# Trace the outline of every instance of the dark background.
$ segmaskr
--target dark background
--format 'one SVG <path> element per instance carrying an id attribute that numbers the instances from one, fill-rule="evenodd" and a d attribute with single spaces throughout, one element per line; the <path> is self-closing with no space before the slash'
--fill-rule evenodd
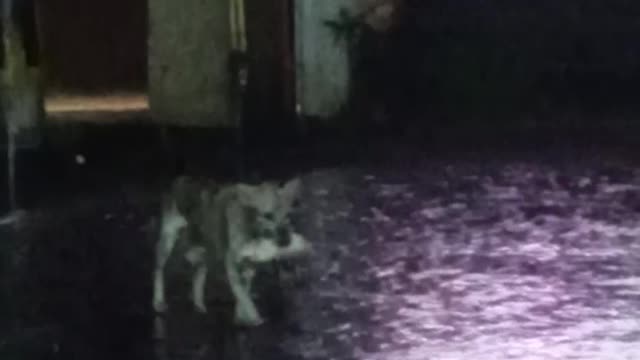
<path id="1" fill-rule="evenodd" d="M 381 46 L 371 39 L 364 46 L 361 66 L 368 67 L 363 76 L 377 92 L 379 101 L 388 101 L 397 121 L 404 121 L 397 115 L 437 114 L 449 121 L 472 123 L 500 122 L 504 127 L 533 116 L 542 123 L 551 122 L 557 125 L 571 116 L 584 116 L 579 122 L 592 125 L 612 124 L 612 115 L 629 119 L 637 110 L 640 49 L 638 41 L 640 4 L 632 1 L 530 1 L 526 0 L 504 1 L 445 1 L 441 0 L 419 1 L 406 1 L 398 24 L 384 40 Z"/>

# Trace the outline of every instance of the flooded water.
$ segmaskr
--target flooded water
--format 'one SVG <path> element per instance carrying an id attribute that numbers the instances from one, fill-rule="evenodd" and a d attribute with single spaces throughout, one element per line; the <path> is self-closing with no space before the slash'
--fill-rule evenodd
<path id="1" fill-rule="evenodd" d="M 329 191 L 314 187 L 327 208 L 318 212 L 331 215 L 318 242 L 326 244 L 325 257 L 316 257 L 315 269 L 325 269 L 300 303 L 307 304 L 319 296 L 320 310 L 306 305 L 300 318 L 315 334 L 324 333 L 324 338 L 310 336 L 290 341 L 304 358 L 409 359 L 634 359 L 640 356 L 640 235 L 638 207 L 638 171 L 622 164 L 611 166 L 604 163 L 547 165 L 533 162 L 506 162 L 486 165 L 460 162 L 449 164 L 423 164 L 410 171 L 395 170 L 354 172 Z M 352 192 L 341 185 L 351 183 Z"/>
<path id="2" fill-rule="evenodd" d="M 44 338 L 46 358 L 67 358 L 80 354 L 87 358 L 148 358 L 163 357 L 173 359 L 419 359 L 640 359 L 640 171 L 621 161 L 591 159 L 583 161 L 428 161 L 394 166 L 320 170 L 304 175 L 305 191 L 298 219 L 302 230 L 314 243 L 316 252 L 310 262 L 299 264 L 304 273 L 305 283 L 283 286 L 283 297 L 260 296 L 258 302 L 280 305 L 280 315 L 267 311 L 269 322 L 254 331 L 231 330 L 227 317 L 228 304 L 222 299 L 218 311 L 204 319 L 178 307 L 167 323 L 169 338 L 160 348 L 151 336 L 153 320 L 150 307 L 150 268 L 154 237 L 145 230 L 157 204 L 157 191 L 143 186 L 107 191 L 88 200 L 69 203 L 30 214 L 31 225 L 18 231 L 18 237 L 35 241 L 24 256 L 30 264 L 28 292 L 35 297 L 26 315 L 56 325 Z"/>

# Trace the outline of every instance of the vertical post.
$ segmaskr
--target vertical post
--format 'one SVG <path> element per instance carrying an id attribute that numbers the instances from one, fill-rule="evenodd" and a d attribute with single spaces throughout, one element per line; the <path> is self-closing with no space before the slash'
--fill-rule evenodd
<path id="1" fill-rule="evenodd" d="M 281 19 L 281 34 L 282 38 L 280 43 L 282 47 L 280 50 L 283 75 L 282 79 L 283 85 L 282 90 L 283 110 L 285 118 L 285 122 L 286 126 L 293 126 L 295 131 L 295 135 L 300 136 L 302 133 L 295 118 L 296 114 L 295 109 L 296 98 L 295 89 L 295 59 L 294 52 L 295 50 L 293 24 L 293 0 L 283 0 L 279 2 L 280 6 L 280 10 L 279 15 Z"/>
<path id="2" fill-rule="evenodd" d="M 16 146 L 15 141 L 16 133 L 13 128 L 13 127 L 8 124 L 6 125 L 7 131 L 7 158 L 8 184 L 9 206 L 9 210 L 13 212 L 17 210 L 16 187 L 15 175 L 16 163 Z"/>
<path id="3" fill-rule="evenodd" d="M 7 133 L 7 148 L 9 199 L 12 210 L 16 209 L 17 205 L 16 192 L 16 173 L 17 149 L 19 145 L 30 146 L 36 146 L 39 139 L 37 131 L 40 119 L 44 111 L 37 67 L 30 67 L 27 56 L 26 40 L 37 46 L 36 39 L 25 39 L 24 27 L 35 26 L 33 19 L 35 15 L 33 4 L 27 3 L 34 0 L 2 0 L 2 18 L 3 28 L 2 39 L 4 47 L 4 68 L 2 72 L 2 113 Z M 33 52 L 34 57 L 37 57 L 37 52 Z"/>
<path id="4" fill-rule="evenodd" d="M 5 125 L 7 137 L 7 157 L 8 191 L 10 211 L 15 211 L 17 207 L 15 180 L 15 138 L 17 134 L 17 130 L 15 122 L 12 118 L 13 103 L 11 93 L 12 81 L 14 77 L 15 65 L 16 57 L 14 53 L 16 36 L 15 31 L 15 26 L 12 18 L 13 4 L 13 0 L 3 0 L 2 9 L 3 35 L 2 33 L 4 46 L 5 70 L 6 75 L 3 92 L 3 105 Z"/>
<path id="5" fill-rule="evenodd" d="M 2 300 L 7 310 L 3 315 L 10 315 L 5 324 L 6 328 L 0 329 L 3 331 L 10 331 L 14 330 L 15 322 L 15 318 L 12 313 L 15 309 L 12 308 L 14 304 L 11 297 L 11 270 L 8 266 L 11 258 L 11 249 L 9 245 L 13 238 L 9 237 L 9 241 L 4 241 L 3 247 L 0 251 L 0 264 L 3 268 L 2 289 L 3 287 Z M 13 136 L 7 119 L 5 105 L 7 101 L 3 101 L 3 107 L 6 131 L 7 135 L 7 154 L 9 203 L 10 211 L 14 211 L 16 206 L 15 201 L 14 188 L 15 184 L 14 179 L 14 167 L 13 165 L 14 155 L 12 151 L 13 145 Z M 7 20 L 10 18 L 11 10 L 11 0 L 3 0 L 2 7 L 2 15 L 3 33 L 5 68 L 8 68 L 9 62 L 7 58 L 8 51 L 6 41 L 6 35 L 9 24 Z M 0 93 L 3 99 L 7 96 L 4 87 Z"/>
<path id="6" fill-rule="evenodd" d="M 234 121 L 234 129 L 236 136 L 236 150 L 238 153 L 238 159 L 236 162 L 236 169 L 238 178 L 242 179 L 246 176 L 245 172 L 246 154 L 244 112 L 244 101 L 248 80 L 248 74 L 249 70 L 247 54 L 247 45 L 244 4 L 244 0 L 231 0 L 229 19 L 230 23 L 231 45 L 231 51 L 229 59 L 231 78 L 231 110 Z"/>

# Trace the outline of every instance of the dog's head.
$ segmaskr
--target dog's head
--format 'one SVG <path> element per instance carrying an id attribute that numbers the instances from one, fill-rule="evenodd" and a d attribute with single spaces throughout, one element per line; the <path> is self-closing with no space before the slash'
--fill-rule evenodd
<path id="1" fill-rule="evenodd" d="M 296 178 L 281 186 L 275 183 L 269 182 L 254 186 L 241 184 L 237 186 L 238 194 L 238 199 L 244 208 L 246 215 L 250 242 L 243 251 L 244 255 L 257 262 L 264 262 L 285 257 L 295 257 L 309 252 L 311 247 L 307 240 L 301 235 L 294 232 L 291 222 L 291 213 L 300 192 L 300 180 Z"/>

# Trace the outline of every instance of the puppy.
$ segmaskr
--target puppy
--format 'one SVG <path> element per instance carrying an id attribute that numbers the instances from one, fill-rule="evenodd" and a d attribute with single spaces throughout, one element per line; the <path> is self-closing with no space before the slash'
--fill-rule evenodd
<path id="1" fill-rule="evenodd" d="M 155 256 L 153 307 L 157 313 L 166 312 L 164 269 L 177 241 L 187 241 L 188 249 L 183 256 L 194 266 L 192 289 L 192 299 L 195 309 L 202 314 L 206 312 L 204 289 L 209 270 L 223 271 L 235 301 L 234 322 L 243 326 L 258 326 L 264 322 L 251 297 L 251 286 L 258 265 L 284 259 L 297 258 L 312 252 L 311 244 L 300 234 L 295 232 L 290 221 L 291 210 L 300 190 L 300 180 L 296 178 L 281 186 L 275 183 L 267 182 L 258 185 L 238 184 L 222 185 L 181 176 L 174 182 L 169 192 L 164 195 L 160 227 L 160 234 Z"/>

